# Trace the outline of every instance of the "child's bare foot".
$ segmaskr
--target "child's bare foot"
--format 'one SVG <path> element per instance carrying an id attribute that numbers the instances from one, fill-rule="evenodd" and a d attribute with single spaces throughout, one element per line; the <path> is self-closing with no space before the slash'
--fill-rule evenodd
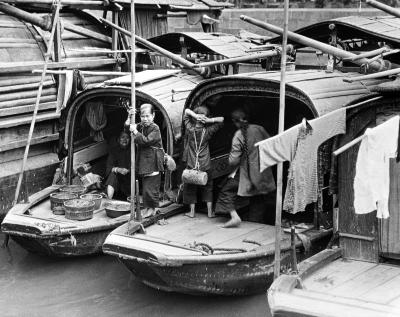
<path id="1" fill-rule="evenodd" d="M 239 218 L 234 218 L 230 220 L 221 226 L 223 227 L 221 228 L 230 228 L 239 227 L 241 222 L 241 219 Z"/>
<path id="2" fill-rule="evenodd" d="M 153 215 L 150 208 L 146 208 L 142 213 L 142 218 L 147 218 L 152 216 Z"/>
<path id="3" fill-rule="evenodd" d="M 194 212 L 190 211 L 192 212 L 185 213 L 185 216 L 192 218 L 196 217 L 195 216 L 195 212 L 193 211 Z"/>
<path id="4" fill-rule="evenodd" d="M 208 211 L 208 217 L 211 218 L 215 218 L 216 217 L 215 212 L 211 211 Z"/>

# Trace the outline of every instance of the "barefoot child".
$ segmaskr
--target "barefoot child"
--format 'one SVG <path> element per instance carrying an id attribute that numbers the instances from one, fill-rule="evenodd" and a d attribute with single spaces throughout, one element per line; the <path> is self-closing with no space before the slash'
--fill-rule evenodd
<path id="1" fill-rule="evenodd" d="M 138 174 L 142 179 L 142 185 L 143 205 L 145 209 L 143 213 L 144 218 L 155 215 L 155 208 L 159 207 L 159 195 L 161 179 L 161 172 L 164 170 L 163 151 L 160 150 L 163 148 L 160 130 L 157 124 L 154 123 L 155 112 L 153 106 L 150 104 L 143 104 L 140 108 L 140 115 L 141 123 L 130 126 L 135 137 L 135 141 L 138 151 L 136 161 L 136 167 Z"/>
<path id="2" fill-rule="evenodd" d="M 195 168 L 196 162 L 196 149 L 198 152 L 198 162 L 200 171 L 209 172 L 211 166 L 209 146 L 209 142 L 213 135 L 222 127 L 223 117 L 208 118 L 209 110 L 206 106 L 198 106 L 194 110 L 186 109 L 184 115 L 185 132 L 183 157 L 182 160 L 188 169 L 192 169 Z M 200 191 L 202 196 L 202 200 L 207 203 L 208 217 L 214 217 L 214 213 L 212 210 L 212 200 L 213 182 L 209 174 L 208 175 L 208 180 L 206 185 L 202 186 L 190 184 L 184 184 L 183 195 L 183 202 L 190 205 L 190 212 L 185 215 L 191 217 L 195 217 L 195 205 L 197 202 L 197 192 Z"/>

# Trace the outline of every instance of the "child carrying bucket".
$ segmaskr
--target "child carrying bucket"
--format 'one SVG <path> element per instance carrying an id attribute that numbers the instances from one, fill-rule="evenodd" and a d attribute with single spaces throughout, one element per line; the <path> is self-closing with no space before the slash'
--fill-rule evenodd
<path id="1" fill-rule="evenodd" d="M 158 125 L 154 123 L 155 112 L 153 106 L 150 104 L 142 104 L 140 108 L 140 116 L 141 122 L 138 124 L 131 125 L 131 130 L 135 136 L 135 142 L 137 145 L 137 150 L 136 167 L 138 175 L 142 178 L 142 185 L 143 205 L 145 209 L 143 213 L 144 218 L 154 215 L 156 213 L 155 209 L 159 207 L 159 198 L 161 179 L 161 172 L 164 171 L 164 154 L 160 130 Z"/>
<path id="2" fill-rule="evenodd" d="M 212 202 L 213 182 L 209 174 L 211 166 L 209 142 L 212 137 L 223 125 L 224 117 L 209 118 L 210 110 L 204 106 L 197 106 L 194 110 L 186 109 L 183 117 L 185 128 L 184 147 L 182 160 L 186 167 L 182 175 L 182 179 L 184 184 L 183 191 L 183 204 L 190 204 L 190 212 L 185 215 L 193 218 L 195 215 L 195 205 L 197 202 L 197 191 L 201 192 L 202 199 L 207 205 L 208 217 L 214 217 L 214 213 L 212 209 Z"/>

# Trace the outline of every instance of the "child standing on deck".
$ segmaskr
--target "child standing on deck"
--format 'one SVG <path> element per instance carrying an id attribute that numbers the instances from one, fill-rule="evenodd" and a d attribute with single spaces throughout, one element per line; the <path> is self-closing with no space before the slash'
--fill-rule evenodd
<path id="1" fill-rule="evenodd" d="M 142 179 L 142 185 L 143 205 L 145 209 L 143 213 L 144 218 L 155 215 L 155 208 L 159 207 L 159 196 L 161 180 L 161 172 L 164 171 L 164 154 L 160 130 L 158 125 L 154 123 L 155 112 L 153 106 L 150 104 L 142 104 L 140 108 L 140 116 L 141 122 L 131 126 L 131 130 L 135 136 L 135 142 L 137 145 L 137 150 L 136 167 L 138 174 Z"/>
<path id="2" fill-rule="evenodd" d="M 214 217 L 214 213 L 212 209 L 212 200 L 213 182 L 209 172 L 211 165 L 209 146 L 209 142 L 212 137 L 222 126 L 224 119 L 223 117 L 209 118 L 209 109 L 204 106 L 198 106 L 194 110 L 186 109 L 184 115 L 185 134 L 184 141 L 184 148 L 182 160 L 187 169 L 192 169 L 197 167 L 200 171 L 207 172 L 208 178 L 206 185 L 203 186 L 191 184 L 184 184 L 183 193 L 183 202 L 190 205 L 190 212 L 185 215 L 193 218 L 195 215 L 195 205 L 197 202 L 197 192 L 200 191 L 202 196 L 202 201 L 207 203 L 208 217 Z"/>

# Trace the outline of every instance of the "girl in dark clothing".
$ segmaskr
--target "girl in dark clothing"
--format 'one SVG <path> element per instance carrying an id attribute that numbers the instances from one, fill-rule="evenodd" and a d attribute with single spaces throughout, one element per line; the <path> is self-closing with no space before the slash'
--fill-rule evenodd
<path id="1" fill-rule="evenodd" d="M 160 130 L 157 124 L 154 123 L 155 113 L 152 104 L 143 104 L 140 108 L 140 114 L 141 122 L 136 125 L 132 125 L 132 131 L 135 136 L 135 142 L 137 145 L 137 150 L 136 167 L 138 174 L 142 179 L 142 185 L 143 205 L 145 209 L 143 213 L 143 217 L 148 217 L 156 214 L 155 208 L 159 207 L 159 196 L 161 180 L 161 172 L 164 171 L 164 154 Z"/>
<path id="2" fill-rule="evenodd" d="M 222 126 L 224 117 L 208 118 L 209 110 L 206 106 L 200 106 L 192 110 L 186 109 L 184 114 L 185 136 L 184 138 L 185 142 L 182 160 L 188 169 L 196 168 L 196 163 L 199 170 L 208 173 L 211 168 L 211 164 L 209 146 L 209 142 L 211 138 Z M 195 217 L 195 205 L 197 202 L 197 191 L 201 191 L 203 201 L 207 203 L 208 217 L 214 217 L 214 213 L 212 210 L 212 196 L 213 184 L 211 176 L 208 174 L 208 181 L 206 185 L 201 186 L 190 184 L 184 184 L 183 195 L 183 202 L 190 205 L 190 212 L 185 215 L 191 217 Z"/>

